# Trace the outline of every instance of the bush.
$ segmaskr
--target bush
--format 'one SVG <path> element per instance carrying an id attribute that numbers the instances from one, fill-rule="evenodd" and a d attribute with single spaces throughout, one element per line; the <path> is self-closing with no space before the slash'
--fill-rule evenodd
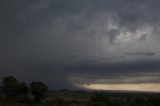
<path id="1" fill-rule="evenodd" d="M 7 99 L 8 97 L 8 99 L 13 97 L 18 96 L 19 84 L 18 80 L 15 78 L 11 76 L 7 77 L 5 77 L 2 82 L 2 90 L 6 97 Z"/>
<path id="2" fill-rule="evenodd" d="M 30 85 L 31 92 L 33 95 L 34 96 L 34 100 L 37 102 L 42 102 L 40 101 L 46 97 L 47 90 L 47 87 L 44 83 L 40 82 L 32 82 Z"/>
<path id="3" fill-rule="evenodd" d="M 95 105 L 99 105 L 97 104 L 101 105 L 99 104 L 103 105 L 106 104 L 104 105 L 111 106 L 120 106 L 121 104 L 119 99 L 108 96 L 109 95 L 95 93 L 93 96 L 92 95 L 90 99 L 94 104 Z"/>

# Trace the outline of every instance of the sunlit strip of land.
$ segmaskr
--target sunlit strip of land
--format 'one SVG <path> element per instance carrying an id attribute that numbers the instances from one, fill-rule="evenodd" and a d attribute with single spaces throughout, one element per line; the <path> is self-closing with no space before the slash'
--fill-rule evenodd
<path id="1" fill-rule="evenodd" d="M 135 84 L 87 84 L 80 85 L 78 86 L 82 87 L 86 89 L 97 90 L 115 90 L 130 91 L 141 91 L 156 92 L 160 92 L 160 84 L 158 83 L 139 83 Z"/>

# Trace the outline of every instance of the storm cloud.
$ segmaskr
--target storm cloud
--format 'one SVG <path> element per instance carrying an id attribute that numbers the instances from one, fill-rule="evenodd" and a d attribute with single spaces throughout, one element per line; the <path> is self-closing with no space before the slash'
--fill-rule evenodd
<path id="1" fill-rule="evenodd" d="M 20 79 L 26 81 L 38 80 L 46 82 L 50 87 L 55 89 L 68 88 L 75 89 L 73 82 L 74 83 L 141 83 L 147 83 L 145 82 L 159 83 L 160 81 L 158 78 L 160 71 L 160 27 L 160 17 L 159 8 L 160 1 L 158 0 L 151 1 L 151 0 L 95 0 L 21 0 L 0 0 L 0 52 L 0 68 L 1 78 L 7 75 L 14 75 Z M 144 79 L 136 79 L 136 77 L 132 77 L 132 75 L 139 77 L 144 77 Z M 153 78 L 147 78 L 150 74 Z M 86 77 L 87 75 L 91 77 Z M 103 80 L 102 82 L 98 80 Z"/>

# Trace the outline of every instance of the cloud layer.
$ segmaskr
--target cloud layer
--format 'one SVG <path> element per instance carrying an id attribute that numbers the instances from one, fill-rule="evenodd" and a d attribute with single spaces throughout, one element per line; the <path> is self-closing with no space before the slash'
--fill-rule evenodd
<path id="1" fill-rule="evenodd" d="M 114 82 L 116 78 L 121 78 L 124 72 L 126 74 L 127 80 L 132 79 L 131 75 L 139 75 L 139 73 L 144 73 L 144 77 L 151 73 L 157 78 L 153 81 L 150 79 L 141 80 L 138 82 L 159 82 L 156 75 L 153 73 L 159 73 L 160 67 L 160 35 L 159 37 L 160 31 L 159 27 L 160 25 L 160 17 L 159 8 L 160 1 L 158 0 L 150 1 L 152 0 L 118 0 L 73 0 L 31 0 L 11 0 L 7 1 L 3 0 L 0 3 L 0 45 L 1 51 L 0 56 L 1 60 L 0 61 L 1 65 L 0 67 L 1 77 L 12 74 L 23 80 L 43 80 L 49 84 L 53 88 L 73 88 L 73 82 L 75 83 L 72 78 L 76 79 L 77 83 L 87 83 L 95 81 L 105 76 L 114 75 L 113 79 L 108 80 Z M 98 75 L 98 78 L 96 77 L 86 80 L 85 77 L 78 78 L 86 74 L 93 76 Z M 120 83 L 124 83 L 124 81 L 120 79 Z M 138 83 L 137 81 L 127 83 Z M 106 83 L 108 82 L 107 78 L 105 78 Z"/>

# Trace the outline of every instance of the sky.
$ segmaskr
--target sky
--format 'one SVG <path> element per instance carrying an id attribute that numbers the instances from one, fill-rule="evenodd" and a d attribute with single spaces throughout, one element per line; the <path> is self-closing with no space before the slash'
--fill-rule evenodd
<path id="1" fill-rule="evenodd" d="M 52 89 L 64 89 L 62 88 L 72 89 L 121 90 L 152 91 L 160 91 L 160 12 L 159 14 L 160 6 L 160 0 L 0 0 L 0 77 L 1 79 L 6 76 L 12 75 L 16 77 L 20 80 L 28 82 L 33 81 L 40 81 L 44 82 Z"/>

